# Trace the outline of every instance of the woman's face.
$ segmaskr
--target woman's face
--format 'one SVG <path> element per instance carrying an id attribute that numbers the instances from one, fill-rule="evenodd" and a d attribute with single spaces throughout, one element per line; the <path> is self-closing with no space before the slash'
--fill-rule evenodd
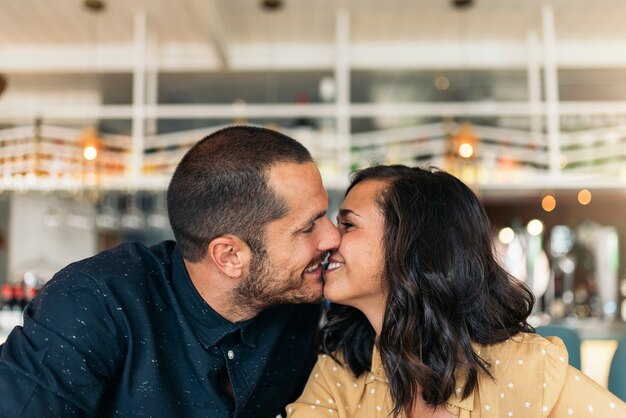
<path id="1" fill-rule="evenodd" d="M 376 200 L 385 183 L 379 180 L 367 180 L 357 184 L 349 193 L 340 208 L 338 218 L 338 226 L 341 233 L 341 242 L 339 248 L 331 254 L 328 267 L 325 273 L 324 296 L 333 302 L 352 306 L 363 311 L 374 306 L 380 306 L 384 300 L 382 284 L 382 276 L 384 261 L 383 235 L 384 227 L 384 217 Z"/>

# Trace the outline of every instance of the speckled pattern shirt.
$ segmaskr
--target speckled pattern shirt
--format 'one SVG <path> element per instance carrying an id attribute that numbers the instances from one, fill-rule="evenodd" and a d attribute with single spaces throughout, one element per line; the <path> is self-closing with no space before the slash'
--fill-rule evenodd
<path id="1" fill-rule="evenodd" d="M 137 244 L 126 244 L 66 267 L 46 285 L 24 313 L 24 327 L 15 327 L 0 350 L 0 417 L 114 416 L 119 417 L 275 417 L 283 411 L 284 406 L 299 395 L 315 361 L 314 337 L 321 311 L 318 305 L 285 305 L 269 308 L 253 319 L 240 324 L 234 324 L 222 318 L 205 303 L 192 284 L 179 251 L 173 242 L 165 242 L 150 248 Z M 227 372 L 233 387 L 234 399 L 223 391 L 220 379 Z"/>

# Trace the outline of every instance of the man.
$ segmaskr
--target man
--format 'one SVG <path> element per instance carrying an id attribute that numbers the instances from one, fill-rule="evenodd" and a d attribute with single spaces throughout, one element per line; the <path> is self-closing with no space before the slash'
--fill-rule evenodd
<path id="1" fill-rule="evenodd" d="M 320 315 L 319 301 L 322 295 L 321 261 L 339 242 L 339 234 L 326 215 L 328 199 L 318 171 L 306 149 L 291 138 L 267 129 L 251 127 L 230 127 L 211 134 L 195 145 L 179 163 L 167 191 L 169 218 L 177 243 L 165 242 L 150 248 L 137 244 L 126 244 L 66 267 L 47 284 L 25 312 L 24 327 L 14 329 L 0 350 L 0 416 L 51 417 L 71 416 L 236 417 L 275 417 L 302 389 L 314 362 L 314 335 Z"/>

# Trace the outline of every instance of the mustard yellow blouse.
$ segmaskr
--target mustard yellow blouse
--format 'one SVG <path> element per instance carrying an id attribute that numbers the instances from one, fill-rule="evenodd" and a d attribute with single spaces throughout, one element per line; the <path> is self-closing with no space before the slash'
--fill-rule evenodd
<path id="1" fill-rule="evenodd" d="M 570 418 L 574 417 L 626 418 L 626 404 L 579 371 L 569 366 L 567 352 L 561 340 L 555 337 L 543 338 L 535 334 L 521 333 L 505 342 L 488 346 L 478 345 L 474 347 L 478 354 L 490 364 L 495 380 L 483 373 L 479 377 L 477 386 L 468 398 L 460 399 L 460 386 L 445 405 L 451 417 L 467 418 L 490 417 L 525 417 Z M 327 417 L 389 417 L 392 409 L 392 403 L 379 353 L 374 348 L 371 371 L 355 379 L 350 370 L 336 363 L 330 356 L 320 355 L 301 396 L 296 402 L 287 406 L 288 418 Z M 456 379 L 462 385 L 463 377 Z"/>

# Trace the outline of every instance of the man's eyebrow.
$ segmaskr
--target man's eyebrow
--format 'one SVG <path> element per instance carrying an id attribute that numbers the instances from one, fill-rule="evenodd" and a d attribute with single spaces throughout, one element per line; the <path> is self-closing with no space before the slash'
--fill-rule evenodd
<path id="1" fill-rule="evenodd" d="M 357 216 L 357 217 L 361 217 L 359 214 L 350 209 L 340 209 L 339 212 L 339 217 L 344 218 L 351 214 Z"/>
<path id="2" fill-rule="evenodd" d="M 326 209 L 315 214 L 308 219 L 303 225 L 305 225 L 298 229 L 305 229 L 315 222 L 317 220 L 325 216 L 326 214 Z"/>

